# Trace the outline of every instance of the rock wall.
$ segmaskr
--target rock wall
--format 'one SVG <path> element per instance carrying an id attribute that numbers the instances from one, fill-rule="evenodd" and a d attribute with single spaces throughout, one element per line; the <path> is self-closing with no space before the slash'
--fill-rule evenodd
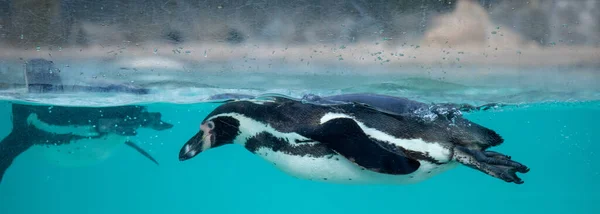
<path id="1" fill-rule="evenodd" d="M 509 26 L 504 26 L 493 21 L 490 17 L 489 13 L 477 2 L 473 0 L 459 0 L 456 5 L 453 11 L 434 18 L 431 28 L 427 30 L 422 40 L 422 44 L 430 46 L 447 47 L 492 47 L 515 48 L 527 46 L 532 47 L 538 46 L 534 42 L 529 39 L 525 38 Z"/>

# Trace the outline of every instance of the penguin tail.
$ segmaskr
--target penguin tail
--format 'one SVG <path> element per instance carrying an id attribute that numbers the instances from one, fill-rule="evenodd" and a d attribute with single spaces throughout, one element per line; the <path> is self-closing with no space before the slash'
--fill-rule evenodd
<path id="1" fill-rule="evenodd" d="M 484 127 L 477 124 L 472 124 L 473 130 L 472 128 L 471 132 L 477 140 L 474 142 L 478 142 L 483 150 L 485 150 L 491 147 L 495 147 L 501 145 L 504 141 L 504 139 L 498 133 L 493 130 Z"/>
<path id="2" fill-rule="evenodd" d="M 28 141 L 26 137 L 26 133 L 23 133 L 13 130 L 10 134 L 1 141 L 0 142 L 0 183 L 1 183 L 4 175 L 7 170 L 12 164 L 15 158 L 32 146 L 32 144 Z"/>
<path id="3" fill-rule="evenodd" d="M 504 141 L 503 137 L 495 131 L 473 122 L 468 120 L 464 118 L 455 118 L 455 124 L 461 127 L 461 131 L 454 134 L 455 142 L 465 145 L 476 143 L 481 150 L 485 150 L 491 147 L 495 147 L 501 145 Z"/>
<path id="4" fill-rule="evenodd" d="M 504 142 L 504 139 L 496 132 L 490 129 L 485 128 L 481 131 L 485 144 L 491 146 L 489 147 L 493 147 L 498 146 Z"/>

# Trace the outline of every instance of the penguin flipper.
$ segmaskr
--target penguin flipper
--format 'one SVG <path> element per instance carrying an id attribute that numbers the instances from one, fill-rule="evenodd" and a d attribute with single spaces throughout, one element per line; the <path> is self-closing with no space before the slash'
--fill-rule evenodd
<path id="1" fill-rule="evenodd" d="M 375 172 L 387 174 L 402 175 L 413 173 L 420 167 L 420 163 L 416 160 L 408 157 L 396 147 L 379 142 L 368 137 L 354 120 L 347 118 L 336 118 L 325 123 L 312 133 L 315 134 L 310 137 L 324 144 L 329 148 L 353 162 L 359 166 Z"/>
<path id="2" fill-rule="evenodd" d="M 13 130 L 11 133 L 0 142 L 0 184 L 2 181 L 2 179 L 6 171 L 11 165 L 16 157 L 31 147 L 32 145 L 25 137 L 25 133 L 18 133 Z"/>
<path id="3" fill-rule="evenodd" d="M 128 140 L 128 141 L 125 142 L 126 145 L 134 149 L 141 154 L 153 162 L 157 165 L 159 165 L 158 161 L 153 157 L 146 151 L 142 148 L 133 142 Z"/>

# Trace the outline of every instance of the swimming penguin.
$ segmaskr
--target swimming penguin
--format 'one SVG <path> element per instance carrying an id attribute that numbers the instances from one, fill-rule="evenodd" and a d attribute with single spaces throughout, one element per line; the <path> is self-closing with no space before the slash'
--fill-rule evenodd
<path id="1" fill-rule="evenodd" d="M 159 164 L 151 155 L 133 142 L 128 138 L 136 135 L 139 128 L 147 128 L 160 131 L 172 128 L 173 125 L 161 120 L 161 114 L 157 112 L 148 112 L 145 106 L 86 107 L 73 107 L 17 104 L 12 103 L 12 131 L 0 143 L 0 183 L 5 172 L 17 156 L 26 151 L 33 152 L 48 159 L 61 166 L 84 166 L 92 163 L 96 163 L 109 157 L 112 151 L 118 146 L 124 144 L 132 148 L 156 164 Z"/>
<path id="2" fill-rule="evenodd" d="M 313 95 L 300 99 L 278 96 L 262 97 L 260 101 L 232 99 L 219 106 L 202 121 L 199 132 L 186 142 L 179 152 L 179 160 L 186 161 L 211 148 L 215 148 L 228 144 L 240 144 L 253 153 L 271 162 L 283 171 L 300 178 L 340 183 L 370 183 L 403 184 L 419 182 L 462 164 L 508 182 L 519 184 L 524 183 L 515 173 L 527 173 L 529 168 L 500 153 L 485 150 L 491 147 L 499 145 L 504 141 L 496 132 L 462 118 L 458 112 L 443 106 L 432 106 L 403 98 L 382 95 L 366 94 L 351 94 L 326 97 L 320 97 Z"/>

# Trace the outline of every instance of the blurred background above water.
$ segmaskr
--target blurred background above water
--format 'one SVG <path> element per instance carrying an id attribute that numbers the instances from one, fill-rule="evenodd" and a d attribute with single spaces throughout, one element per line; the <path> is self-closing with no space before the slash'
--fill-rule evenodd
<path id="1" fill-rule="evenodd" d="M 483 94 L 471 100 L 516 102 L 534 100 L 594 100 L 600 97 L 597 81 L 600 77 L 600 1 L 592 0 L 414 0 L 290 1 L 253 1 L 129 0 L 125 1 L 25 0 L 0 0 L 0 89 L 13 90 L 0 95 L 11 96 L 24 84 L 23 68 L 29 59 L 41 58 L 53 61 L 65 82 L 91 85 L 101 82 L 159 88 L 164 91 L 165 87 L 186 88 L 255 89 L 263 92 L 274 91 L 279 92 L 300 89 L 336 93 L 349 88 L 391 87 L 396 95 L 408 85 L 421 86 L 424 80 L 427 89 L 441 81 L 443 86 L 458 84 L 468 89 L 494 88 L 494 94 Z M 442 93 L 449 91 L 445 86 L 432 91 Z M 167 101 L 164 95 L 151 100 Z M 244 74 L 245 79 L 233 78 Z"/>
<path id="2" fill-rule="evenodd" d="M 359 0 L 330 2 L 309 0 L 253 1 L 130 0 L 122 1 L 109 0 L 91 1 L 60 0 L 1 0 L 0 5 L 0 43 L 12 47 L 59 46 L 86 46 L 116 44 L 123 42 L 139 43 L 151 41 L 177 43 L 191 43 L 195 42 L 239 44 L 256 42 L 297 44 L 316 43 L 352 43 L 380 41 L 381 45 L 396 46 L 404 43 L 415 44 L 423 40 L 425 44 L 437 43 L 455 45 L 481 42 L 490 36 L 504 34 L 506 38 L 504 43 L 532 43 L 539 46 L 556 45 L 580 45 L 598 47 L 600 43 L 600 2 L 593 0 L 407 0 L 400 1 L 384 0 L 367 1 Z M 499 27 L 497 34 L 491 34 L 494 28 Z"/>

